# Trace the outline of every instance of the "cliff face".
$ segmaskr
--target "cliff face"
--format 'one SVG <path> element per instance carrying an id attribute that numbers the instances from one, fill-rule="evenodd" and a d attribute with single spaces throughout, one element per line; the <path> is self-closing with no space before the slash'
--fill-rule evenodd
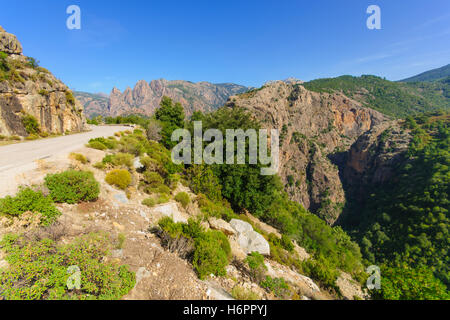
<path id="1" fill-rule="evenodd" d="M 316 93 L 306 90 L 300 83 L 278 81 L 269 84 L 258 90 L 254 90 L 240 95 L 231 97 L 226 105 L 230 107 L 237 106 L 247 109 L 260 121 L 265 128 L 275 128 L 280 130 L 280 160 L 281 168 L 279 173 L 291 198 L 332 224 L 337 220 L 345 204 L 345 194 L 341 179 L 341 174 L 336 164 L 344 159 L 346 154 L 361 135 L 381 124 L 389 121 L 385 116 L 378 112 L 368 108 L 362 107 L 360 103 L 341 94 Z"/>
<path id="2" fill-rule="evenodd" d="M 22 55 L 22 46 L 15 36 L 6 32 L 0 26 L 0 134 L 6 136 L 15 135 L 24 136 L 28 135 L 22 120 L 25 115 L 32 115 L 38 120 L 41 131 L 51 133 L 62 133 L 66 131 L 77 132 L 83 130 L 85 123 L 82 106 L 75 98 L 67 86 L 57 79 L 47 70 L 38 66 L 35 61 Z"/>
<path id="3" fill-rule="evenodd" d="M 85 111 L 88 116 L 96 115 L 113 116 L 132 114 L 152 115 L 158 107 L 163 96 L 167 96 L 176 102 L 180 102 L 185 109 L 187 115 L 191 115 L 195 111 L 210 111 L 222 106 L 227 100 L 229 96 L 244 92 L 248 89 L 243 86 L 232 84 L 214 84 L 205 82 L 194 83 L 180 80 L 172 81 L 162 79 L 158 80 L 154 80 L 149 83 L 143 80 L 139 81 L 133 89 L 128 88 L 123 92 L 114 87 L 110 94 L 108 104 L 96 99 L 86 100 L 82 93 L 76 93 L 76 97 L 84 101 Z"/>

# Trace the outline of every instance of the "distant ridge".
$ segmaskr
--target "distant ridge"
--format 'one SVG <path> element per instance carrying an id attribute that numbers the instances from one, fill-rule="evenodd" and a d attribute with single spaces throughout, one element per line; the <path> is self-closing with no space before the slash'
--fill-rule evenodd
<path id="1" fill-rule="evenodd" d="M 427 71 L 415 76 L 402 80 L 399 81 L 401 82 L 429 82 L 442 80 L 450 76 L 450 64 L 447 65 L 442 67 Z"/>

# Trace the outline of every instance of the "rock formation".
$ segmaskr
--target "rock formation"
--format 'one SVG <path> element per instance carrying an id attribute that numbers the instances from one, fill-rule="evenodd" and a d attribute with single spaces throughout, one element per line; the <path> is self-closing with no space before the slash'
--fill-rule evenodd
<path id="1" fill-rule="evenodd" d="M 29 135 L 23 123 L 23 117 L 30 115 L 36 118 L 42 132 L 52 133 L 77 132 L 83 130 L 85 123 L 82 106 L 76 100 L 67 86 L 57 79 L 47 70 L 38 66 L 35 60 L 22 55 L 22 46 L 15 36 L 6 32 L 0 26 L 0 135 L 8 136 L 12 135 L 25 136 Z"/>
<path id="2" fill-rule="evenodd" d="M 82 101 L 88 116 L 98 115 L 109 116 L 114 116 L 134 114 L 139 114 L 148 116 L 152 115 L 158 107 L 163 96 L 167 96 L 171 98 L 176 102 L 180 102 L 185 109 L 187 115 L 191 115 L 195 111 L 199 110 L 204 111 L 210 111 L 222 106 L 227 100 L 229 96 L 244 92 L 248 89 L 243 86 L 232 84 L 214 84 L 205 82 L 194 83 L 180 80 L 172 81 L 162 79 L 158 80 L 154 80 L 149 83 L 144 80 L 139 81 L 133 89 L 128 88 L 123 92 L 116 88 L 112 88 L 107 104 L 101 96 L 77 92 L 76 97 Z"/>
<path id="3" fill-rule="evenodd" d="M 384 115 L 369 108 L 364 107 L 358 102 L 340 93 L 318 93 L 306 90 L 300 81 L 276 81 L 265 85 L 261 89 L 255 90 L 236 96 L 230 97 L 226 105 L 230 107 L 242 107 L 246 109 L 267 128 L 275 128 L 280 130 L 280 175 L 292 200 L 299 202 L 306 208 L 324 218 L 328 223 L 333 224 L 339 216 L 345 204 L 345 196 L 338 167 L 338 163 L 360 136 L 380 124 L 390 120 Z"/>

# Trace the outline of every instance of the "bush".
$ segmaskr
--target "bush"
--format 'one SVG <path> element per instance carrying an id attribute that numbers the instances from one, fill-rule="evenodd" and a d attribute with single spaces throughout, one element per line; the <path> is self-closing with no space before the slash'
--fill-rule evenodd
<path id="1" fill-rule="evenodd" d="M 124 190 L 130 185 L 132 181 L 131 175 L 128 170 L 122 169 L 117 169 L 109 172 L 106 177 L 105 180 L 108 184 L 113 185 L 123 190 Z"/>
<path id="2" fill-rule="evenodd" d="M 25 212 L 39 213 L 42 217 L 41 224 L 47 225 L 53 222 L 61 214 L 55 206 L 51 198 L 50 197 L 46 197 L 40 192 L 35 191 L 29 188 L 19 190 L 15 197 L 8 196 L 0 200 L 0 214 L 14 216 L 19 216 Z"/>
<path id="3" fill-rule="evenodd" d="M 195 249 L 193 261 L 193 265 L 201 280 L 212 274 L 219 276 L 225 276 L 226 272 L 225 268 L 228 264 L 231 257 L 231 248 L 227 237 L 222 232 L 211 230 L 205 233 L 202 233 L 199 237 L 195 239 Z"/>
<path id="4" fill-rule="evenodd" d="M 266 289 L 271 292 L 272 292 L 279 298 L 283 299 L 287 298 L 290 293 L 290 288 L 283 278 L 272 278 L 268 275 L 265 280 L 260 283 L 261 287 Z"/>
<path id="5" fill-rule="evenodd" d="M 110 164 L 113 166 L 124 166 L 129 168 L 133 168 L 133 164 L 134 156 L 130 154 L 126 153 L 122 153 L 118 153 L 113 155 L 108 155 L 103 158 L 102 162 L 105 164 Z"/>
<path id="6" fill-rule="evenodd" d="M 245 261 L 246 261 L 249 266 L 251 270 L 251 275 L 254 281 L 259 282 L 263 279 L 265 272 L 267 269 L 267 267 L 264 262 L 264 256 L 257 252 L 252 252 L 252 253 L 248 255 Z"/>
<path id="7" fill-rule="evenodd" d="M 170 197 L 167 195 L 164 194 L 159 196 L 155 198 L 148 198 L 143 200 L 142 203 L 144 205 L 149 206 L 147 207 L 152 207 L 156 205 L 166 203 L 170 201 Z"/>
<path id="8" fill-rule="evenodd" d="M 6 253 L 6 259 L 10 265 L 10 268 L 0 273 L 0 287 L 2 291 L 2 296 L 8 300 L 84 300 L 88 299 L 111 300 L 119 299 L 128 293 L 135 286 L 135 274 L 129 271 L 127 266 L 119 266 L 115 264 L 103 262 L 108 250 L 108 241 L 107 236 L 96 234 L 91 234 L 75 239 L 72 243 L 65 245 L 56 243 L 49 239 L 27 241 L 19 236 L 5 236 L 1 243 L 2 248 Z M 72 283 L 71 278 L 74 274 L 68 271 L 71 266 L 77 266 L 81 272 L 81 290 L 70 290 L 67 284 Z"/>
<path id="9" fill-rule="evenodd" d="M 87 147 L 94 149 L 101 150 L 106 150 L 107 148 L 104 144 L 98 141 L 92 141 L 87 144 Z"/>
<path id="10" fill-rule="evenodd" d="M 96 142 L 100 143 L 105 146 L 105 149 L 101 149 L 99 150 L 111 149 L 115 149 L 117 146 L 117 140 L 107 139 L 103 137 L 98 137 L 100 138 L 96 138 L 89 140 L 89 144 L 87 145 L 95 144 L 93 145 L 98 145 Z"/>
<path id="11" fill-rule="evenodd" d="M 71 153 L 70 156 L 70 158 L 80 162 L 83 164 L 89 163 L 88 162 L 88 161 L 86 157 L 84 155 L 76 153 Z"/>
<path id="12" fill-rule="evenodd" d="M 144 171 L 144 181 L 151 187 L 158 187 L 163 184 L 164 184 L 164 180 L 159 173 L 155 172 L 146 171 L 145 173 Z"/>
<path id="13" fill-rule="evenodd" d="M 242 300 L 240 301 L 247 300 L 261 300 L 261 297 L 256 293 L 249 289 L 246 289 L 238 285 L 238 286 L 233 287 L 231 294 L 235 300 Z"/>
<path id="14" fill-rule="evenodd" d="M 181 204 L 182 204 L 183 208 L 186 208 L 189 203 L 190 203 L 190 199 L 189 195 L 185 192 L 180 192 L 175 196 L 175 200 Z"/>
<path id="15" fill-rule="evenodd" d="M 89 172 L 72 170 L 69 170 L 59 174 L 47 175 L 45 179 L 45 184 L 49 190 L 52 198 L 55 202 L 73 204 L 84 201 L 89 202 L 97 199 L 100 192 L 100 186 L 94 177 L 93 173 Z"/>
<path id="16" fill-rule="evenodd" d="M 38 135 L 40 132 L 40 128 L 39 124 L 37 120 L 34 116 L 30 115 L 24 115 L 22 118 L 22 122 L 24 126 L 27 133 L 29 134 L 33 134 Z"/>

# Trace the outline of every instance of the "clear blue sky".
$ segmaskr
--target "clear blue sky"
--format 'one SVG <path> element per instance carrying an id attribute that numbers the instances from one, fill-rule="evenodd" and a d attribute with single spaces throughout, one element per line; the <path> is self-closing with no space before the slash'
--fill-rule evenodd
<path id="1" fill-rule="evenodd" d="M 258 87 L 267 81 L 294 77 L 304 80 L 348 74 L 376 74 L 394 81 L 450 63 L 450 1 L 446 0 L 339 0 L 279 1 L 253 0 L 164 1 L 138 0 L 121 1 L 117 0 L 33 0 L 11 1 L 1 0 L 0 23 L 8 32 L 16 34 L 24 46 L 24 54 L 37 58 L 46 67 L 73 89 L 91 92 L 109 92 L 115 86 L 122 90 L 141 79 L 148 80 L 163 78 L 171 80 L 178 79 L 194 81 L 231 82 Z M 82 15 L 82 30 L 68 30 L 66 26 L 66 8 L 72 4 L 80 5 Z M 371 3 L 381 7 L 382 30 L 368 30 L 366 9 Z"/>

